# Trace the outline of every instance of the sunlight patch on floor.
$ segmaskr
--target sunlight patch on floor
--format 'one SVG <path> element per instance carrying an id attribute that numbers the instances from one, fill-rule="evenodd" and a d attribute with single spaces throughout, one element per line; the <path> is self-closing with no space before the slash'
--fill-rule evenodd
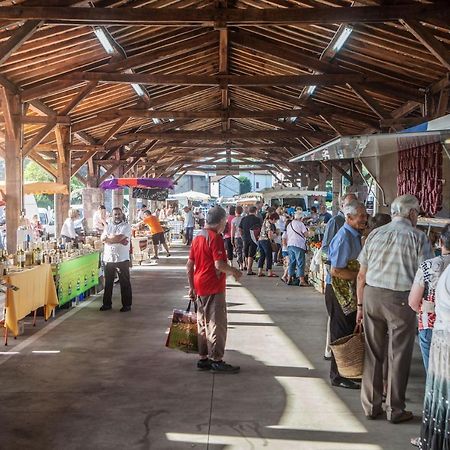
<path id="1" fill-rule="evenodd" d="M 329 385 L 325 380 L 317 378 L 295 377 L 275 377 L 283 387 L 286 392 L 287 400 L 284 412 L 277 425 L 267 427 L 269 428 L 284 429 L 292 429 L 334 432 L 361 433 L 366 433 L 367 429 L 354 416 L 341 399 L 331 390 Z"/>
<path id="2" fill-rule="evenodd" d="M 268 366 L 303 368 L 314 369 L 312 364 L 298 348 L 279 327 L 259 325 L 266 323 L 274 323 L 268 314 L 251 314 L 241 313 L 237 311 L 264 311 L 254 295 L 240 284 L 227 292 L 227 301 L 232 304 L 228 306 L 228 321 L 236 325 L 232 325 L 227 338 L 227 349 L 237 351 L 250 356 Z M 245 325 L 239 325 L 239 321 L 245 323 Z M 255 326 L 249 325 L 255 322 Z"/>
<path id="3" fill-rule="evenodd" d="M 257 437 L 223 436 L 225 435 L 209 435 L 209 445 L 225 445 L 228 450 L 264 449 L 267 450 L 360 450 L 382 450 L 381 446 L 363 443 L 333 442 L 299 440 L 269 439 Z M 208 444 L 208 436 L 200 434 L 176 433 L 166 433 L 167 440 L 175 442 L 185 442 L 193 444 Z"/>

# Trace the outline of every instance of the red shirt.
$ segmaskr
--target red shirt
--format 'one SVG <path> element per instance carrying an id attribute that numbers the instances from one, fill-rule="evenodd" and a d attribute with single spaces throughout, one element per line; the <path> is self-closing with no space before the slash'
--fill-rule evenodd
<path id="1" fill-rule="evenodd" d="M 200 296 L 205 296 L 225 292 L 226 286 L 226 274 L 222 272 L 218 272 L 215 267 L 215 261 L 227 261 L 227 258 L 224 246 L 224 242 L 221 235 L 212 230 L 203 230 L 193 241 L 190 252 L 189 259 L 193 261 L 195 266 L 194 273 L 194 286 L 196 294 Z M 209 236 L 209 241 L 206 237 L 207 232 Z"/>

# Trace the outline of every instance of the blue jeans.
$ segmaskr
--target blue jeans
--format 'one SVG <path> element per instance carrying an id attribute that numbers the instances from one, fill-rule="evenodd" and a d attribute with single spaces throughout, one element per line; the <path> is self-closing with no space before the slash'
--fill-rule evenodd
<path id="1" fill-rule="evenodd" d="M 258 247 L 260 252 L 260 256 L 258 262 L 258 268 L 261 269 L 264 267 L 264 263 L 267 259 L 267 264 L 266 266 L 267 270 L 271 270 L 273 262 L 272 257 L 272 251 L 271 242 L 268 240 L 262 240 L 258 241 Z"/>
<path id="2" fill-rule="evenodd" d="M 292 277 L 296 274 L 297 278 L 304 277 L 305 254 L 305 250 L 298 247 L 292 246 L 288 246 L 289 265 L 288 272 L 289 276 Z"/>
<path id="3" fill-rule="evenodd" d="M 194 227 L 186 227 L 185 230 L 185 234 L 186 244 L 189 245 L 191 244 L 193 239 L 193 235 Z"/>
<path id="4" fill-rule="evenodd" d="M 429 357 L 430 350 L 433 330 L 431 329 L 422 329 L 424 330 L 419 330 L 419 335 L 418 333 L 419 340 L 419 344 L 421 351 L 426 373 L 428 369 Z"/>

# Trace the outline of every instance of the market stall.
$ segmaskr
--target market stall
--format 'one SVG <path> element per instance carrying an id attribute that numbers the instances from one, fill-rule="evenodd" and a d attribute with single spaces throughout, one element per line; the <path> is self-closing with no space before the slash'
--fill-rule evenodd
<path id="1" fill-rule="evenodd" d="M 58 298 L 58 302 L 60 306 L 84 294 L 92 288 L 98 285 L 99 279 L 99 268 L 100 252 L 93 252 L 67 259 L 55 265 L 54 272 L 57 285 Z"/>
<path id="2" fill-rule="evenodd" d="M 58 304 L 58 298 L 50 264 L 44 264 L 28 269 L 19 269 L 12 271 L 4 278 L 6 282 L 18 288 L 17 290 L 7 289 L 5 308 L 5 345 L 7 344 L 8 330 L 12 332 L 15 337 L 19 334 L 19 328 L 18 321 L 39 308 L 44 306 L 44 316 L 46 320 L 50 317 L 53 311 Z"/>

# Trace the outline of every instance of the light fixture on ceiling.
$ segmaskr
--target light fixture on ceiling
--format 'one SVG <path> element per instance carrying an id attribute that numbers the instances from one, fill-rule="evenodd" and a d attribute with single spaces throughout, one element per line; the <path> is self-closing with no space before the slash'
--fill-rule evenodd
<path id="1" fill-rule="evenodd" d="M 316 85 L 312 85 L 308 87 L 307 92 L 308 95 L 312 95 L 314 92 L 317 86 Z"/>
<path id="2" fill-rule="evenodd" d="M 344 26 L 346 27 L 343 27 L 332 48 L 333 51 L 338 53 L 343 46 L 352 32 L 354 30 L 350 27 L 348 26 Z"/>
<path id="3" fill-rule="evenodd" d="M 104 49 L 110 55 L 114 53 L 114 48 L 111 43 L 108 37 L 102 28 L 98 27 L 94 27 L 94 32 Z"/>

